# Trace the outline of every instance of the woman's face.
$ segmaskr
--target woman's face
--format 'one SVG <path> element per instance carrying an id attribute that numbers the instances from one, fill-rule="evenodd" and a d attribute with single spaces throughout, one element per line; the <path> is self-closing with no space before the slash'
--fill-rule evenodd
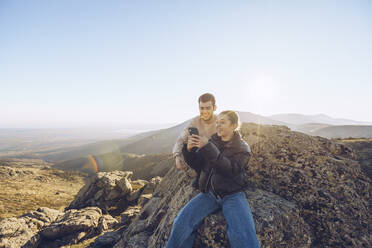
<path id="1" fill-rule="evenodd" d="M 232 124 L 227 115 L 221 114 L 217 116 L 216 128 L 217 130 L 217 135 L 221 137 L 227 137 L 232 136 L 233 133 L 237 126 L 237 125 Z"/>

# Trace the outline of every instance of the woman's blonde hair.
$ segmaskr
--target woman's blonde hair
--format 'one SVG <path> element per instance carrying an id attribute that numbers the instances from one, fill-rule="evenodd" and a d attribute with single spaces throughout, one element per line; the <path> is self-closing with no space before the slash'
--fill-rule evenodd
<path id="1" fill-rule="evenodd" d="M 239 131 L 240 130 L 241 122 L 240 124 L 240 119 L 238 113 L 235 111 L 229 110 L 225 110 L 227 111 L 223 111 L 218 115 L 226 115 L 231 122 L 231 124 L 237 124 L 237 129 L 236 127 L 235 131 Z"/>

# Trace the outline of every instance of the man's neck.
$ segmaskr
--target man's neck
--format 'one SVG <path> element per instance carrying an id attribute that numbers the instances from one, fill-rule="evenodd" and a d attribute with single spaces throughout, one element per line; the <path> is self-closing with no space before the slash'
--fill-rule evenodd
<path id="1" fill-rule="evenodd" d="M 213 123 L 215 120 L 214 121 L 215 117 L 214 114 L 209 120 L 205 120 L 201 119 L 202 123 L 209 124 Z"/>

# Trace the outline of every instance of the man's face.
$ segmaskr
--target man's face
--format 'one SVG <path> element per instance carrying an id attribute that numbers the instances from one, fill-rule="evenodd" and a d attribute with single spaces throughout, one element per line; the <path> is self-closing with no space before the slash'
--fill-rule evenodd
<path id="1" fill-rule="evenodd" d="M 201 102 L 200 100 L 199 104 L 200 118 L 205 121 L 211 120 L 210 119 L 213 117 L 213 113 L 215 109 L 215 105 L 214 107 L 211 101 L 205 102 Z"/>

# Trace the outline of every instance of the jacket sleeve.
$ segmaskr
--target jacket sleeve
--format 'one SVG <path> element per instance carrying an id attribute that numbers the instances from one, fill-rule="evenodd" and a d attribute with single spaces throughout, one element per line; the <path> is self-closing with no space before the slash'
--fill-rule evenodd
<path id="1" fill-rule="evenodd" d="M 222 155 L 219 150 L 213 142 L 209 141 L 205 146 L 199 149 L 198 153 L 202 154 L 205 160 L 209 162 L 208 165 L 214 168 L 217 173 L 229 177 L 233 177 L 237 175 L 241 172 L 248 162 L 250 158 L 250 150 L 248 146 L 247 149 L 241 150 L 229 157 Z"/>
<path id="2" fill-rule="evenodd" d="M 186 163 L 192 168 L 197 171 L 198 171 L 202 170 L 205 163 L 205 161 L 204 159 L 199 153 L 192 151 L 189 152 L 187 149 L 187 144 L 184 144 L 182 149 L 182 153 Z"/>

